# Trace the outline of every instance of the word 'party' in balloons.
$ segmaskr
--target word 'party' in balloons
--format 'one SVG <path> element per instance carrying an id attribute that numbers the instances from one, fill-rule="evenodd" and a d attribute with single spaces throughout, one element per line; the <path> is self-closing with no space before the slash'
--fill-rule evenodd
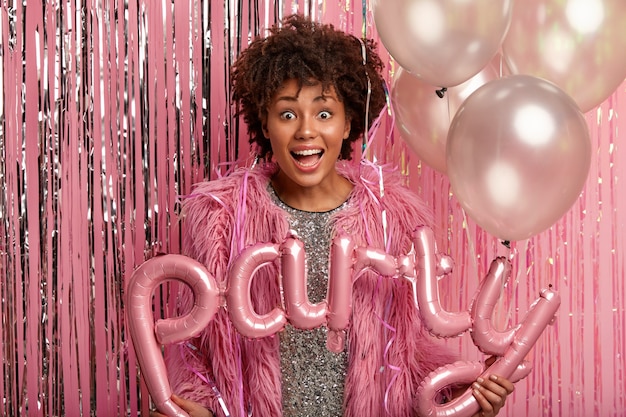
<path id="1" fill-rule="evenodd" d="M 502 355 L 487 371 L 519 379 L 530 369 L 522 360 L 553 316 L 558 306 L 558 296 L 549 290 L 545 292 L 522 324 L 507 332 L 496 332 L 490 324 L 491 312 L 499 293 L 501 279 L 508 276 L 506 262 L 501 258 L 496 259 L 475 298 L 471 312 L 447 312 L 441 306 L 438 288 L 438 278 L 451 272 L 451 259 L 437 254 L 432 230 L 420 226 L 414 233 L 413 248 L 408 254 L 395 257 L 381 250 L 368 247 L 357 247 L 348 236 L 334 238 L 331 249 L 327 300 L 312 304 L 306 292 L 305 255 L 302 242 L 289 236 L 282 244 L 257 244 L 246 249 L 238 257 L 229 271 L 228 289 L 220 292 L 214 279 L 200 263 L 180 255 L 163 255 L 147 261 L 134 272 L 128 283 L 126 300 L 130 333 L 148 389 L 158 409 L 170 417 L 189 417 L 186 413 L 170 400 L 171 391 L 160 345 L 181 342 L 197 335 L 212 320 L 224 297 L 230 319 L 241 334 L 253 338 L 268 336 L 280 331 L 288 321 L 301 329 L 310 329 L 325 325 L 329 328 L 327 347 L 334 352 L 343 350 L 344 332 L 349 324 L 353 286 L 365 270 L 370 270 L 382 276 L 406 280 L 410 285 L 414 299 L 427 328 L 438 337 L 452 337 L 471 329 L 474 342 L 483 351 Z M 252 308 L 250 289 L 254 274 L 262 265 L 280 260 L 285 310 L 277 308 L 262 316 Z M 190 286 L 194 296 L 194 306 L 188 314 L 180 317 L 154 321 L 151 307 L 153 291 L 167 279 L 176 279 Z M 468 375 L 479 376 L 475 365 L 458 363 L 437 371 L 444 377 L 426 379 L 420 389 L 419 407 L 429 413 L 443 409 L 433 400 L 437 391 L 450 384 L 467 382 Z M 466 395 L 451 403 L 454 413 L 444 410 L 447 416 L 457 415 L 463 417 L 472 410 L 478 410 L 476 401 Z"/>

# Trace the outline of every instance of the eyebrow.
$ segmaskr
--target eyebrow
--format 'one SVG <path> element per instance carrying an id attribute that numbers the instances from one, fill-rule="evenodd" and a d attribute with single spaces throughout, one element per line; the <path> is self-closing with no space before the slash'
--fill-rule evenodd
<path id="1" fill-rule="evenodd" d="M 295 102 L 298 100 L 298 96 L 297 96 L 283 95 L 285 96 L 280 96 L 276 98 L 275 102 L 284 101 L 291 102 Z M 322 101 L 326 101 L 331 100 L 336 101 L 338 100 L 329 95 L 321 95 L 314 98 L 312 102 Z"/>

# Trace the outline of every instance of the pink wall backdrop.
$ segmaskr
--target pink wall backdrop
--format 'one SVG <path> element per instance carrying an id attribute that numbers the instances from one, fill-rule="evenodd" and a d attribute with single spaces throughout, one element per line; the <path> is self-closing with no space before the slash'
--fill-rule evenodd
<path id="1" fill-rule="evenodd" d="M 125 280 L 139 263 L 159 252 L 178 253 L 181 238 L 177 221 L 177 196 L 188 192 L 194 182 L 224 173 L 232 161 L 250 161 L 245 130 L 232 116 L 228 85 L 228 68 L 250 39 L 283 16 L 298 11 L 358 35 L 378 37 L 367 2 L 311 0 L 273 1 L 148 0 L 26 1 L 0 1 L 0 257 L 2 325 L 0 329 L 0 414 L 6 416 L 146 416 L 149 402 L 125 328 L 123 297 Z M 396 162 L 407 174 L 410 184 L 433 208 L 437 216 L 438 245 L 456 260 L 455 271 L 441 285 L 448 310 L 466 309 L 491 260 L 498 255 L 511 256 L 514 270 L 496 313 L 502 327 L 521 321 L 540 289 L 553 284 L 563 299 L 555 324 L 546 330 L 528 358 L 535 368 L 527 379 L 520 381 L 501 416 L 626 416 L 626 337 L 625 322 L 626 184 L 626 84 L 622 84 L 602 105 L 586 114 L 592 136 L 593 158 L 588 182 L 575 205 L 551 229 L 506 248 L 467 218 L 452 194 L 446 177 L 423 164 L 406 147 L 394 129 L 391 116 L 384 117 L 366 157 L 381 162 Z M 469 359 L 481 357 L 468 336 L 446 341 Z M 170 301 L 166 287 L 156 296 L 156 308 L 166 310 Z M 398 67 L 381 46 L 390 79 Z"/>

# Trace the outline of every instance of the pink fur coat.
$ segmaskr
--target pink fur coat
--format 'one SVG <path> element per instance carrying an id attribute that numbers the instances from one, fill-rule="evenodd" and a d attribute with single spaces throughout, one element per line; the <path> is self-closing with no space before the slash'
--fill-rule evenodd
<path id="1" fill-rule="evenodd" d="M 351 324 L 349 330 L 349 366 L 346 380 L 344 404 L 346 417 L 416 416 L 415 393 L 424 376 L 437 367 L 455 360 L 422 326 L 409 286 L 401 280 L 380 279 L 372 272 L 355 282 Z M 253 416 L 281 416 L 281 379 L 278 337 L 248 339 L 239 335 L 230 322 L 225 309 L 221 308 L 206 330 L 189 344 L 194 347 L 170 346 L 165 354 L 173 393 L 201 403 L 223 416 L 214 391 L 198 374 L 213 380 L 232 416 L 243 417 L 251 410 Z M 276 166 L 268 165 L 250 170 L 240 169 L 222 179 L 198 184 L 184 203 L 184 242 L 185 254 L 205 264 L 221 286 L 225 289 L 229 260 L 244 248 L 260 242 L 282 243 L 290 231 L 286 213 L 272 203 L 266 187 Z M 384 198 L 380 198 L 380 168 L 371 165 L 340 162 L 336 168 L 354 184 L 347 207 L 337 212 L 333 219 L 334 230 L 350 235 L 358 246 L 384 247 L 384 232 L 381 219 L 382 211 L 386 210 L 389 251 L 394 256 L 407 253 L 411 245 L 410 236 L 416 226 L 429 223 L 428 211 L 416 196 L 402 185 L 402 176 L 390 169 L 383 169 Z M 252 292 L 256 311 L 263 314 L 280 305 L 277 269 L 272 265 L 260 269 L 253 280 Z M 188 293 L 180 296 L 181 309 L 188 309 L 193 301 Z M 394 341 L 386 349 L 392 334 L 385 327 L 386 323 L 396 330 Z"/>

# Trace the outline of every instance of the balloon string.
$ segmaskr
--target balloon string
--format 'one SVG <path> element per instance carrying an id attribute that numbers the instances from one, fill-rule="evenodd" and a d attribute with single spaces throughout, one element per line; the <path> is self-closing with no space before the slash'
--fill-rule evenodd
<path id="1" fill-rule="evenodd" d="M 364 159 L 360 162 L 363 166 L 371 168 L 375 170 L 377 174 L 378 180 L 377 182 L 372 181 L 365 178 L 361 174 L 361 180 L 365 183 L 373 186 L 378 185 L 378 195 L 367 187 L 364 187 L 374 202 L 381 210 L 381 219 L 384 245 L 386 252 L 389 252 L 392 239 L 387 227 L 387 212 L 383 200 L 385 191 L 384 184 L 383 172 L 388 170 L 388 166 L 379 164 Z M 365 225 L 367 222 L 366 214 L 361 209 L 361 214 L 363 217 Z M 372 242 L 368 231 L 367 240 L 367 244 L 371 246 Z"/>
<path id="2" fill-rule="evenodd" d="M 384 106 L 377 117 L 373 122 L 366 135 L 364 134 L 364 139 L 362 147 L 362 158 L 367 160 L 366 155 L 368 151 L 371 146 L 379 127 L 380 127 L 382 119 L 386 112 L 386 108 Z M 388 96 L 387 87 L 384 84 L 385 88 L 385 95 Z M 387 99 L 388 105 L 389 107 L 389 102 Z"/>
<path id="3" fill-rule="evenodd" d="M 246 207 L 247 196 L 248 180 L 248 176 L 249 172 L 247 169 L 244 173 L 243 183 L 241 190 L 240 203 L 237 209 L 236 224 L 238 244 L 237 250 L 237 254 L 241 253 L 244 248 L 245 239 L 243 231 L 244 227 Z"/>
<path id="4" fill-rule="evenodd" d="M 388 254 L 389 251 L 390 239 L 388 239 L 387 222 L 387 209 L 383 208 L 381 215 L 382 219 L 383 234 L 385 249 Z M 379 192 L 381 204 L 384 208 L 383 202 L 385 191 L 384 187 L 383 172 L 382 166 L 378 166 L 379 182 Z"/>
<path id="5" fill-rule="evenodd" d="M 368 187 L 365 188 L 375 203 L 381 210 L 381 218 L 383 230 L 383 235 L 385 247 L 385 251 L 389 254 L 392 237 L 389 233 L 387 225 L 386 211 L 383 200 L 385 192 L 384 185 L 383 172 L 391 168 L 387 165 L 378 164 L 362 158 L 361 163 L 364 168 L 369 168 L 374 169 L 378 176 L 378 183 L 365 179 L 361 174 L 361 180 L 366 183 L 373 186 L 378 185 L 378 196 Z M 397 330 L 382 317 L 378 313 L 374 312 L 375 316 L 380 321 L 387 331 L 387 335 L 392 334 L 386 344 L 383 356 L 384 360 L 384 364 L 381 372 L 386 368 L 391 370 L 393 373 L 385 391 L 384 402 L 385 409 L 389 414 L 389 395 L 392 387 L 401 372 L 401 368 L 390 363 L 389 360 L 389 353 L 396 338 Z M 360 212 L 364 219 L 366 234 L 366 241 L 368 245 L 372 245 L 372 241 L 365 213 L 361 207 Z M 380 287 L 383 277 L 379 275 L 377 285 L 372 298 L 373 307 L 379 298 Z M 393 297 L 392 292 L 385 303 L 384 317 L 388 316 Z"/>
<path id="6" fill-rule="evenodd" d="M 365 113 L 365 123 L 363 137 L 363 148 L 365 149 L 368 142 L 369 126 L 369 119 L 371 95 L 372 89 L 371 80 L 369 74 L 367 70 L 367 51 L 365 43 L 363 39 L 355 38 L 361 43 L 362 60 L 363 66 L 367 80 L 366 104 Z"/>
<path id="7" fill-rule="evenodd" d="M 236 224 L 238 246 L 236 254 L 240 254 L 244 248 L 245 239 L 243 230 L 244 226 L 246 210 L 247 193 L 248 183 L 248 176 L 249 172 L 247 169 L 244 173 L 243 181 L 240 198 L 240 202 L 237 209 Z M 234 345 L 231 343 L 236 352 L 237 362 L 237 370 L 239 377 L 239 384 L 240 404 L 241 416 L 245 415 L 244 393 L 243 386 L 243 376 L 240 340 L 239 334 L 238 333 Z M 230 258 L 231 259 L 235 258 L 232 251 Z"/>
<path id="8" fill-rule="evenodd" d="M 367 12 L 368 8 L 367 4 L 367 0 L 362 0 L 362 4 L 361 8 L 362 12 L 362 36 L 364 39 L 367 38 Z"/>
<path id="9" fill-rule="evenodd" d="M 397 366 L 393 365 L 389 362 L 389 352 L 396 338 L 397 332 L 396 328 L 391 325 L 382 317 L 378 313 L 374 312 L 375 315 L 385 328 L 385 329 L 392 334 L 387 343 L 383 354 L 384 362 L 384 366 L 381 370 L 381 373 L 385 367 L 394 372 L 385 391 L 384 402 L 385 409 L 389 414 L 389 394 L 393 385 L 401 372 L 401 368 Z M 384 317 L 389 316 L 391 304 L 393 299 L 393 293 L 388 298 L 385 304 Z M 375 292 L 372 301 L 372 305 L 378 298 L 378 294 L 383 277 L 379 275 Z"/>
<path id="10" fill-rule="evenodd" d="M 245 243 L 244 229 L 245 225 L 248 191 L 248 170 L 245 170 L 243 178 L 243 183 L 241 187 L 241 193 L 239 203 L 235 217 L 235 227 L 236 233 L 231 241 L 230 256 L 228 262 L 229 271 L 235 258 L 243 251 Z M 230 344 L 234 352 L 237 359 L 237 373 L 239 376 L 239 405 L 242 416 L 246 415 L 245 410 L 243 383 L 243 367 L 241 361 L 241 347 L 239 333 L 235 339 L 230 338 Z"/>
<path id="11" fill-rule="evenodd" d="M 393 132 L 395 125 L 395 113 L 391 101 L 391 95 L 386 80 L 383 83 L 383 88 L 385 95 L 385 99 L 387 112 L 390 118 L 389 133 Z M 379 116 L 375 124 L 381 125 L 380 124 L 385 111 L 385 107 L 383 107 Z"/>
<path id="12" fill-rule="evenodd" d="M 205 376 L 198 370 L 192 366 L 187 360 L 185 356 L 183 351 L 185 346 L 186 347 L 190 348 L 189 354 L 193 356 L 198 359 L 197 355 L 192 351 L 198 349 L 190 343 L 185 344 L 187 345 L 179 344 L 179 352 L 182 360 L 187 368 L 194 374 L 202 381 L 210 387 L 215 395 L 220 406 L 226 417 L 230 417 L 231 415 L 226 405 L 225 401 L 215 383 L 208 375 L 207 372 Z"/>
<path id="13" fill-rule="evenodd" d="M 391 102 L 391 98 L 388 87 L 386 82 L 383 82 L 383 89 L 385 94 L 385 98 L 386 106 L 383 106 L 377 117 L 373 122 L 368 132 L 368 140 L 363 144 L 362 155 L 362 159 L 367 160 L 366 156 L 381 125 L 382 120 L 386 112 L 391 118 L 389 126 L 389 131 L 392 132 L 394 128 L 395 124 L 395 114 Z"/>
<path id="14" fill-rule="evenodd" d="M 225 210 L 232 213 L 232 211 L 230 207 L 224 203 L 225 202 L 215 195 L 211 193 L 209 193 L 208 196 L 210 197 L 223 207 Z M 191 194 L 187 196 L 190 197 L 195 197 L 200 195 L 198 194 Z"/>
<path id="15" fill-rule="evenodd" d="M 472 262 L 469 262 L 473 268 L 474 276 L 478 277 L 478 258 L 476 255 L 476 248 L 469 227 L 467 227 L 468 221 L 467 214 L 464 209 L 461 209 L 462 219 L 463 217 L 463 223 L 468 250 Z"/>
<path id="16" fill-rule="evenodd" d="M 239 377 L 239 392 L 240 404 L 241 416 L 246 415 L 245 412 L 244 391 L 243 388 L 243 375 L 241 351 L 240 337 L 237 333 L 235 342 L 237 361 L 237 369 Z M 248 415 L 252 415 L 249 412 Z"/>
<path id="17" fill-rule="evenodd" d="M 384 163 L 374 162 L 367 160 L 361 160 L 360 163 L 362 166 L 378 171 L 381 166 L 384 172 L 390 173 L 394 172 L 398 170 L 397 166 L 391 163 Z M 377 182 L 368 179 L 361 176 L 363 181 L 369 184 L 377 184 Z"/>
<path id="18" fill-rule="evenodd" d="M 365 234 L 366 242 L 371 242 L 371 236 L 367 222 L 364 222 L 365 230 Z M 359 207 L 361 215 L 364 217 L 366 217 L 365 216 L 362 203 L 359 203 Z M 355 278 L 353 282 L 357 280 Z"/>
<path id="19" fill-rule="evenodd" d="M 224 161 L 226 162 L 221 162 L 217 164 L 215 169 L 214 171 L 218 179 L 227 176 L 234 171 L 237 165 L 236 161 Z M 222 173 L 222 167 L 225 167 L 224 173 Z"/>

